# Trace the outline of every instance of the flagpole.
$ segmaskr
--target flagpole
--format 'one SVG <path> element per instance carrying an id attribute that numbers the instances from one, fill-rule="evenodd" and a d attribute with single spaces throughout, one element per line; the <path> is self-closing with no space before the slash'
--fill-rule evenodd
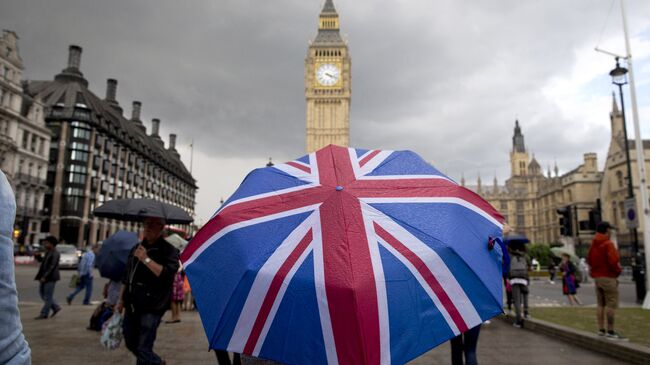
<path id="1" fill-rule="evenodd" d="M 630 45 L 625 6 L 625 0 L 620 0 L 625 40 L 627 66 L 629 74 L 629 79 L 635 137 L 636 163 L 639 179 L 639 194 L 641 202 L 641 215 L 643 222 L 643 236 L 645 259 L 645 267 L 646 293 L 642 308 L 650 311 L 650 275 L 646 272 L 650 266 L 650 212 L 645 167 L 644 147 L 641 135 L 636 95 L 636 91 L 632 61 L 631 49 Z"/>
<path id="2" fill-rule="evenodd" d="M 191 139 L 190 148 L 190 175 L 192 174 L 193 162 L 193 138 Z"/>

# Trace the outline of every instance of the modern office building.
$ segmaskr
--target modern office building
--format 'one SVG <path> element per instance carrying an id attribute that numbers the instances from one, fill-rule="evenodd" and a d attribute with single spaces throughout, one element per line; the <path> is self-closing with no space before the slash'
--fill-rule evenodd
<path id="1" fill-rule="evenodd" d="M 159 135 L 160 120 L 153 118 L 151 131 L 148 135 L 140 118 L 141 102 L 133 101 L 130 119 L 124 116 L 122 108 L 116 100 L 117 80 L 107 79 L 105 98 L 101 98 L 91 91 L 80 69 L 82 48 L 72 45 L 69 50 L 67 67 L 49 81 L 31 81 L 26 84 L 25 92 L 32 98 L 43 100 L 45 121 L 52 133 L 47 174 L 48 191 L 45 197 L 45 206 L 49 208 L 49 217 L 44 223 L 43 230 L 61 238 L 66 242 L 81 245 L 100 241 L 119 229 L 134 230 L 134 224 L 115 221 L 93 217 L 92 212 L 96 207 L 111 199 L 144 197 L 161 200 L 181 207 L 193 216 L 195 203 L 196 181 L 183 164 L 175 147 L 176 135 L 171 133 L 167 148 Z"/>

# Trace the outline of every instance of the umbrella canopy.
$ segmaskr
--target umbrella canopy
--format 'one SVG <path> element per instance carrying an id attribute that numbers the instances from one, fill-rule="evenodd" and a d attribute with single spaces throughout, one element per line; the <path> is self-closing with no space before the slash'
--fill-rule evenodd
<path id="1" fill-rule="evenodd" d="M 405 363 L 430 349 L 502 312 L 501 248 L 489 249 L 489 237 L 500 237 L 503 219 L 495 209 L 477 195 L 453 182 L 414 153 L 344 148 L 331 145 L 297 160 L 252 171 L 239 188 L 190 242 L 181 257 L 192 287 L 211 348 L 224 349 L 290 364 L 370 364 Z"/>
<path id="2" fill-rule="evenodd" d="M 565 254 L 569 255 L 571 261 L 576 265 L 580 262 L 578 256 L 566 249 L 562 247 L 554 247 L 550 249 L 552 254 L 559 258 L 561 258 L 563 254 Z"/>
<path id="3" fill-rule="evenodd" d="M 117 281 L 121 280 L 125 269 L 129 253 L 134 246 L 138 243 L 138 237 L 134 232 L 119 231 L 104 240 L 96 259 L 98 269 L 102 277 Z"/>
<path id="4" fill-rule="evenodd" d="M 503 237 L 503 240 L 506 245 L 515 244 L 525 244 L 530 243 L 530 241 L 526 236 L 518 234 L 508 234 Z"/>
<path id="5" fill-rule="evenodd" d="M 168 204 L 160 201 L 149 199 L 116 199 L 107 202 L 93 211 L 93 214 L 98 217 L 108 218 L 126 221 L 142 221 L 146 218 L 154 217 L 155 218 L 164 218 L 168 224 L 187 224 L 192 222 L 193 220 L 186 211 L 179 207 Z"/>
<path id="6" fill-rule="evenodd" d="M 178 249 L 181 250 L 187 245 L 188 241 L 184 239 L 179 235 L 175 233 L 174 233 L 164 238 L 164 239 Z"/>

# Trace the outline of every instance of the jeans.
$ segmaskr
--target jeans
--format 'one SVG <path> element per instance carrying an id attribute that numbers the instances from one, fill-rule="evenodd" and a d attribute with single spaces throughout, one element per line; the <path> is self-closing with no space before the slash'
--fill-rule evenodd
<path id="1" fill-rule="evenodd" d="M 463 365 L 463 353 L 465 356 L 465 365 L 477 365 L 476 351 L 480 330 L 481 324 L 475 327 L 470 329 L 464 333 L 452 339 L 451 338 L 452 365 Z"/>
<path id="2" fill-rule="evenodd" d="M 13 192 L 3 172 L 0 170 L 0 364 L 17 365 L 26 365 L 31 364 L 31 352 L 22 332 L 22 328 L 18 306 L 18 301 L 15 280 L 12 233 L 13 234 L 16 206 Z"/>
<path id="3" fill-rule="evenodd" d="M 522 302 L 523 300 L 523 309 L 525 314 L 529 313 L 528 312 L 528 289 L 525 285 L 519 284 L 513 284 L 512 287 L 514 303 L 515 307 L 516 323 L 521 324 L 522 322 L 522 309 L 521 311 Z"/>
<path id="4" fill-rule="evenodd" d="M 60 306 L 56 302 L 54 298 L 54 293 L 56 282 L 52 281 L 53 282 L 47 282 L 43 283 L 41 282 L 39 286 L 39 293 L 41 298 L 44 302 L 44 305 L 41 310 L 41 316 L 48 317 L 50 310 L 55 311 L 60 310 Z"/>
<path id="5" fill-rule="evenodd" d="M 72 293 L 68 297 L 68 301 L 72 301 L 76 295 L 80 292 L 85 289 L 86 290 L 83 303 L 84 305 L 90 304 L 90 299 L 92 294 L 93 282 L 93 277 L 89 274 L 80 276 L 80 280 L 79 284 Z"/>
<path id="6" fill-rule="evenodd" d="M 123 323 L 123 334 L 126 347 L 130 351 L 137 357 L 137 365 L 157 365 L 162 364 L 161 358 L 153 352 L 153 347 L 156 337 L 157 329 L 160 323 L 162 315 L 150 313 L 135 313 L 126 311 Z"/>

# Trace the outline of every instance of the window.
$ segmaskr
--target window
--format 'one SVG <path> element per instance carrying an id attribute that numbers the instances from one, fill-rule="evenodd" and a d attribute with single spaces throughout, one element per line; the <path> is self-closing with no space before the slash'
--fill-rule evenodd
<path id="1" fill-rule="evenodd" d="M 623 175 L 621 171 L 617 171 L 616 173 L 616 177 L 618 184 L 618 186 L 622 188 L 624 185 Z"/>
<path id="2" fill-rule="evenodd" d="M 36 149 L 38 140 L 38 136 L 32 134 L 31 139 L 30 149 L 32 152 L 36 152 Z"/>
<path id="3" fill-rule="evenodd" d="M 81 151 L 77 150 L 72 150 L 70 155 L 70 159 L 73 161 L 77 161 L 86 162 L 88 161 L 89 156 L 88 152 Z"/>
<path id="4" fill-rule="evenodd" d="M 70 148 L 72 149 L 85 151 L 89 151 L 90 149 L 88 144 L 79 142 L 73 142 L 70 144 Z"/>
<path id="5" fill-rule="evenodd" d="M 29 134 L 27 131 L 23 130 L 22 143 L 22 148 L 27 149 L 28 144 L 29 140 Z"/>
<path id="6" fill-rule="evenodd" d="M 85 184 L 86 174 L 74 173 L 69 173 L 68 177 L 68 181 L 69 183 L 80 184 Z"/>
<path id="7" fill-rule="evenodd" d="M 90 130 L 83 129 L 79 128 L 73 128 L 72 132 L 72 136 L 75 138 L 83 139 L 88 140 L 90 139 L 91 134 Z"/>
<path id="8" fill-rule="evenodd" d="M 525 225 L 525 219 L 524 215 L 517 215 L 517 229 L 522 232 Z"/>

